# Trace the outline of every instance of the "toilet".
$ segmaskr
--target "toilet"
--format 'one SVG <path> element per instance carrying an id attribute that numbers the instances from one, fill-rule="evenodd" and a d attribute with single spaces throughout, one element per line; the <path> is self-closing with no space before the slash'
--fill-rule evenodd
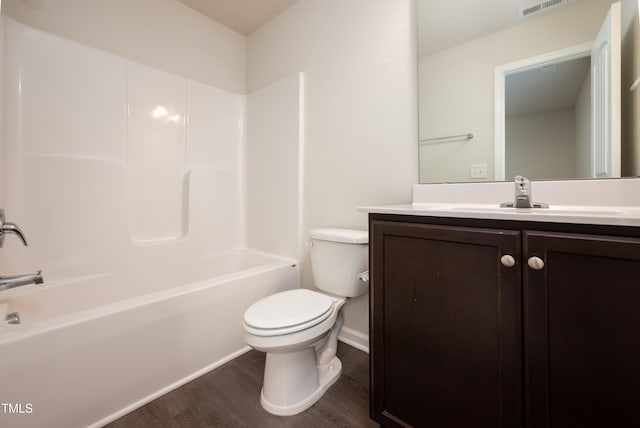
<path id="1" fill-rule="evenodd" d="M 254 303 L 245 311 L 243 323 L 246 343 L 253 348 L 266 353 L 266 359 L 263 385 L 261 393 L 261 403 L 264 409 L 275 415 L 293 415 L 301 412 L 314 404 L 339 377 L 342 367 L 341 361 L 336 356 L 337 338 L 343 323 L 341 308 L 349 298 L 366 294 L 369 285 L 358 277 L 368 269 L 368 232 L 359 230 L 326 228 L 310 230 L 309 234 L 311 241 L 310 255 L 314 282 L 319 291 L 296 289 L 277 293 L 266 297 Z"/>

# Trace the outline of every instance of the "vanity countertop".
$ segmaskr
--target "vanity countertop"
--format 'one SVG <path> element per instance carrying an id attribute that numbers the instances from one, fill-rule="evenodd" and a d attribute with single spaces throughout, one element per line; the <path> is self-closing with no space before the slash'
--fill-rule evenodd
<path id="1" fill-rule="evenodd" d="M 548 203 L 549 208 L 501 208 L 500 203 L 514 201 L 514 182 L 417 184 L 413 186 L 412 202 L 399 205 L 363 206 L 358 208 L 358 212 L 420 216 L 547 222 L 640 227 L 640 178 L 618 179 L 547 181 L 531 182 L 532 201 Z"/>
<path id="2" fill-rule="evenodd" d="M 640 227 L 640 207 L 632 206 L 572 206 L 552 205 L 548 208 L 535 208 L 531 209 L 515 208 L 502 208 L 494 204 L 468 204 L 446 203 L 411 203 L 407 204 L 378 206 L 365 206 L 357 208 L 359 212 L 370 213 L 442 217 L 502 220 L 531 221 L 562 223 L 591 224 Z"/>

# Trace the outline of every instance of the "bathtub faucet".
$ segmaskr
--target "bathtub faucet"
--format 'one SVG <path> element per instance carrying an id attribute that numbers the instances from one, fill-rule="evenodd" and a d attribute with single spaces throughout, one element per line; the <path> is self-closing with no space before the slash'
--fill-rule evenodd
<path id="1" fill-rule="evenodd" d="M 5 213 L 3 209 L 0 209 L 0 247 L 2 247 L 4 243 L 5 234 L 8 233 L 16 234 L 21 240 L 26 247 L 27 243 L 26 239 L 18 226 L 12 223 L 5 222 Z"/>
<path id="2" fill-rule="evenodd" d="M 43 278 L 40 271 L 38 271 L 34 274 L 30 274 L 9 276 L 0 276 L 0 291 L 30 284 L 43 284 Z"/>

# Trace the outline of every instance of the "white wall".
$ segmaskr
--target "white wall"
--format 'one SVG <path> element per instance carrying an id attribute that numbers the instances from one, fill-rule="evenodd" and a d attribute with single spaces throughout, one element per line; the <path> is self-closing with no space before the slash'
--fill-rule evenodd
<path id="1" fill-rule="evenodd" d="M 517 175 L 523 175 L 530 179 L 556 179 L 571 178 L 575 176 L 576 138 L 575 113 L 573 108 L 553 111 L 509 117 L 505 121 L 505 138 L 509 143 L 505 151 L 506 166 L 505 177 L 513 177 Z"/>
<path id="2" fill-rule="evenodd" d="M 609 8 L 610 0 L 588 0 L 574 6 L 531 20 L 497 33 L 421 58 L 419 62 L 420 138 L 430 138 L 474 132 L 475 138 L 469 141 L 433 146 L 432 151 L 420 155 L 429 158 L 427 166 L 420 171 L 420 182 L 469 181 L 469 164 L 487 163 L 489 181 L 494 177 L 494 71 L 496 66 L 510 63 L 529 57 L 593 41 Z"/>
<path id="3" fill-rule="evenodd" d="M 3 0 L 2 13 L 32 27 L 112 53 L 146 65 L 201 82 L 221 89 L 244 94 L 246 63 L 246 38 L 175 0 L 117 0 L 99 1 L 77 0 Z"/>
<path id="4" fill-rule="evenodd" d="M 302 74 L 297 73 L 251 93 L 247 97 L 247 112 L 246 119 L 247 145 L 245 155 L 246 187 L 247 245 L 251 248 L 267 252 L 286 256 L 297 260 L 301 258 L 302 243 L 301 238 L 303 198 L 302 190 L 303 132 L 304 81 Z"/>
<path id="5" fill-rule="evenodd" d="M 367 229 L 367 216 L 355 211 L 359 205 L 401 203 L 411 200 L 411 185 L 417 181 L 416 140 L 417 120 L 416 55 L 415 0 L 300 0 L 248 38 L 248 65 L 247 86 L 250 92 L 301 70 L 305 76 L 304 232 L 307 238 L 309 229 L 328 226 Z M 368 306 L 367 295 L 348 303 L 345 309 L 346 328 L 368 334 Z M 302 262 L 303 286 L 312 287 L 312 282 L 307 253 Z"/>

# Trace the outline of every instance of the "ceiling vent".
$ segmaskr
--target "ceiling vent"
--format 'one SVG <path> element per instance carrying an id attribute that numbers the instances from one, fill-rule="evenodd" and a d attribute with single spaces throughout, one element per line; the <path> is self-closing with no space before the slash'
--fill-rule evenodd
<path id="1" fill-rule="evenodd" d="M 539 2 L 525 7 L 520 10 L 520 14 L 521 18 L 526 18 L 531 17 L 538 14 L 541 14 L 559 6 L 566 4 L 567 0 L 544 0 Z"/>

